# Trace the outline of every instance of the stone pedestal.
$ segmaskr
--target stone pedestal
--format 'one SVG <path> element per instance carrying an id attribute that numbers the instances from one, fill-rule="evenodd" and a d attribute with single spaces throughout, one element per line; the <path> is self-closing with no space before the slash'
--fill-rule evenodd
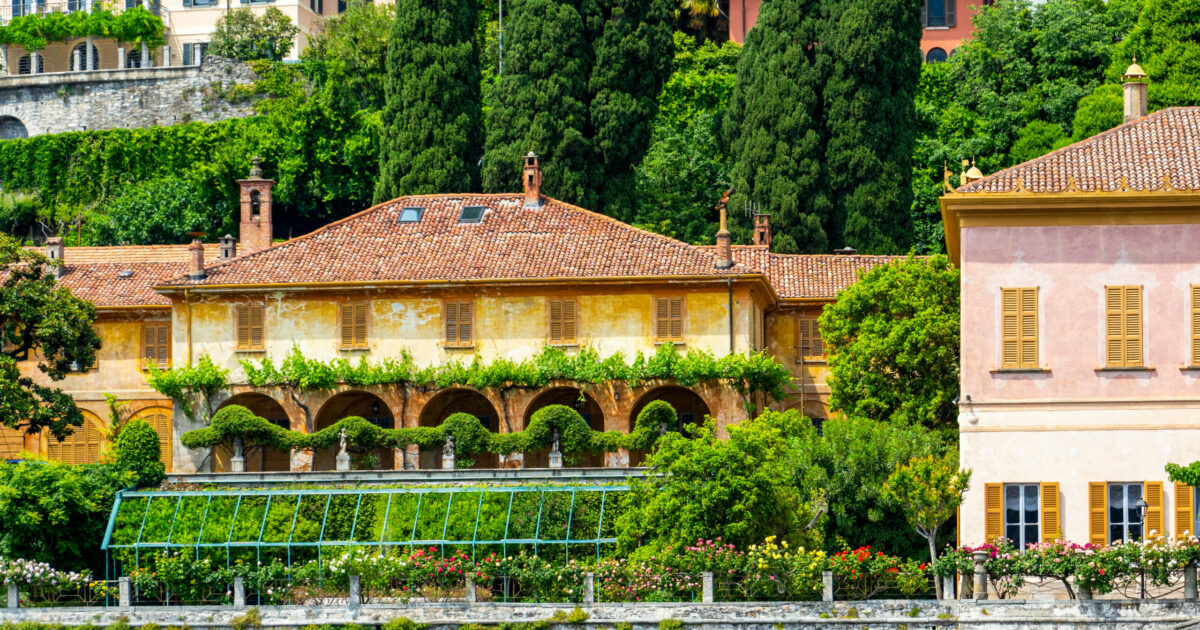
<path id="1" fill-rule="evenodd" d="M 339 472 L 347 472 L 351 470 L 351 462 L 349 454 L 344 452 L 339 452 L 336 458 L 336 470 Z"/>
<path id="2" fill-rule="evenodd" d="M 234 578 L 233 591 L 233 605 L 240 608 L 246 606 L 244 578 L 239 576 Z"/>
<path id="3" fill-rule="evenodd" d="M 235 456 L 230 459 L 230 466 L 231 472 L 238 473 L 245 472 L 245 460 L 244 456 Z"/>
<path id="4" fill-rule="evenodd" d="M 583 584 L 583 604 L 590 604 L 595 603 L 594 578 L 595 574 L 592 572 L 587 572 L 583 574 L 584 581 Z"/>
<path id="5" fill-rule="evenodd" d="M 561 452 L 554 451 L 549 454 L 549 468 L 563 468 L 563 456 Z"/>
<path id="6" fill-rule="evenodd" d="M 144 41 L 141 45 L 140 56 L 141 54 L 141 59 L 140 68 L 147 68 L 151 67 L 150 54 L 149 46 Z"/>
<path id="7" fill-rule="evenodd" d="M 83 72 L 83 57 L 81 51 L 75 49 L 72 53 L 72 59 L 73 69 L 78 72 Z"/>
<path id="8" fill-rule="evenodd" d="M 1184 587 L 1184 600 L 1190 602 L 1195 602 L 1198 600 L 1197 583 L 1197 566 L 1194 562 L 1186 565 L 1184 571 L 1185 584 Z"/>
<path id="9" fill-rule="evenodd" d="M 122 47 L 118 47 L 117 49 L 118 69 L 125 69 L 127 64 L 126 61 L 126 50 Z"/>
<path id="10" fill-rule="evenodd" d="M 19 594 L 18 585 L 15 583 L 11 583 L 7 585 L 7 607 L 12 609 L 19 608 Z"/>
<path id="11" fill-rule="evenodd" d="M 988 598 L 987 589 L 987 580 L 988 576 L 985 563 L 988 559 L 988 551 L 975 551 L 972 555 L 974 566 L 974 600 L 985 600 Z"/>
<path id="12" fill-rule="evenodd" d="M 475 586 L 474 576 L 468 573 L 465 578 L 465 589 L 464 596 L 466 603 L 473 604 L 477 602 L 476 584 Z"/>
<path id="13" fill-rule="evenodd" d="M 823 584 L 822 597 L 822 601 L 826 602 L 830 602 L 834 601 L 834 584 L 832 571 L 823 571 L 822 574 Z"/>
<path id="14" fill-rule="evenodd" d="M 119 580 L 119 598 L 118 605 L 122 608 L 128 608 L 132 607 L 132 585 L 129 577 L 121 577 Z"/>
<path id="15" fill-rule="evenodd" d="M 169 45 L 164 45 L 162 48 L 163 57 L 162 55 L 162 63 L 163 67 L 171 67 L 171 50 Z"/>
<path id="16" fill-rule="evenodd" d="M 943 587 L 943 594 L 942 598 L 945 600 L 954 600 L 954 575 L 942 577 Z"/>
<path id="17" fill-rule="evenodd" d="M 455 469 L 456 465 L 455 456 L 447 456 L 443 455 L 441 462 L 441 466 L 443 470 L 451 470 Z"/>
<path id="18" fill-rule="evenodd" d="M 349 607 L 358 607 L 362 605 L 361 588 L 361 580 L 359 575 L 349 575 Z"/>
<path id="19" fill-rule="evenodd" d="M 702 572 L 702 603 L 712 603 L 715 601 L 714 592 L 714 576 L 712 572 Z"/>

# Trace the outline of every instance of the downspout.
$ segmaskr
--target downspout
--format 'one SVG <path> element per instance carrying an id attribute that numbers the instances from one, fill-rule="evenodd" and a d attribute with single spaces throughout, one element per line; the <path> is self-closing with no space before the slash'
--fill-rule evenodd
<path id="1" fill-rule="evenodd" d="M 192 320 L 189 294 L 187 289 L 184 290 L 186 325 L 186 358 L 188 367 L 192 366 Z"/>
<path id="2" fill-rule="evenodd" d="M 732 277 L 727 277 L 728 295 L 729 329 L 729 350 L 730 354 L 733 354 L 735 349 L 734 324 L 734 309 L 732 289 Z"/>

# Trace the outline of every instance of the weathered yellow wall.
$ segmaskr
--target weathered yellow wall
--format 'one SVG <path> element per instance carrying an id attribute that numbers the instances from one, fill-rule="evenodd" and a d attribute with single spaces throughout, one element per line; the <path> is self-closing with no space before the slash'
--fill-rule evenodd
<path id="1" fill-rule="evenodd" d="M 134 398 L 149 395 L 157 397 L 146 383 L 144 373 L 140 368 L 142 322 L 147 321 L 167 321 L 169 314 L 166 310 L 125 316 L 101 316 L 94 327 L 102 341 L 102 347 L 97 354 L 98 360 L 96 367 L 85 372 L 68 374 L 62 381 L 51 381 L 37 366 L 37 358 L 22 363 L 20 367 L 22 374 L 29 376 L 39 383 L 56 387 L 73 394 L 79 400 L 104 399 L 102 393 L 110 393 L 122 398 Z"/>
<path id="2" fill-rule="evenodd" d="M 234 382 L 244 378 L 239 361 L 267 356 L 279 360 L 296 345 L 307 358 L 327 360 L 341 356 L 355 358 L 364 354 L 374 361 L 397 356 L 407 349 L 420 365 L 438 364 L 457 359 L 467 361 L 477 354 L 485 361 L 500 358 L 519 360 L 533 356 L 547 344 L 548 297 L 574 297 L 579 303 L 578 325 L 580 345 L 596 347 L 604 356 L 620 351 L 630 358 L 639 353 L 654 353 L 652 305 L 655 296 L 685 295 L 685 349 L 703 349 L 719 356 L 730 352 L 729 295 L 725 287 L 695 291 L 676 289 L 638 291 L 619 288 L 610 292 L 536 293 L 527 290 L 409 295 L 364 292 L 352 297 L 336 294 L 272 293 L 256 298 L 264 303 L 264 352 L 236 351 L 235 344 L 234 307 L 242 299 L 225 296 L 193 298 L 190 305 L 192 359 L 206 354 L 231 371 Z M 475 346 L 471 348 L 446 348 L 443 344 L 443 299 L 469 299 L 475 302 Z M 368 350 L 341 351 L 338 304 L 370 300 Z M 750 348 L 750 294 L 747 289 L 734 286 L 734 350 L 742 353 Z M 177 364 L 186 360 L 188 350 L 188 306 L 178 301 L 173 312 L 174 357 Z"/>
<path id="3" fill-rule="evenodd" d="M 828 367 L 825 361 L 804 360 L 803 365 L 799 359 L 796 320 L 800 317 L 818 317 L 824 305 L 819 304 L 800 307 L 783 307 L 770 312 L 766 317 L 766 331 L 767 351 L 788 368 L 796 380 L 789 391 L 791 398 L 777 402 L 771 406 L 777 409 L 797 409 L 812 417 L 828 418 L 827 401 L 829 390 L 827 383 Z"/>

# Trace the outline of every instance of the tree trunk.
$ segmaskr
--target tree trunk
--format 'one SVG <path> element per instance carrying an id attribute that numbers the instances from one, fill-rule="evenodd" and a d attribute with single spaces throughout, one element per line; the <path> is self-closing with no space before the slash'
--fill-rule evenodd
<path id="1" fill-rule="evenodd" d="M 936 540 L 937 528 L 935 528 L 926 535 L 929 544 L 930 554 L 930 568 L 932 569 L 933 562 L 937 559 L 936 544 Z M 934 577 L 936 598 L 939 600 L 945 600 L 942 581 Z"/>

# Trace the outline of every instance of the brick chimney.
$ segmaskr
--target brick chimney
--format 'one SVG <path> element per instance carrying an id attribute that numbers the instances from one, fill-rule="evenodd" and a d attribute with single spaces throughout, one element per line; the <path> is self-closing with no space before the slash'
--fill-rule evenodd
<path id="1" fill-rule="evenodd" d="M 732 267 L 734 263 L 732 256 L 731 241 L 731 234 L 727 228 L 727 211 L 725 206 L 721 204 L 720 211 L 720 226 L 716 235 L 717 251 L 717 257 L 715 261 L 715 266 L 719 269 L 728 269 Z"/>
<path id="2" fill-rule="evenodd" d="M 206 277 L 203 245 L 198 237 L 194 237 L 188 248 L 189 254 L 189 278 L 193 280 L 200 280 Z"/>
<path id="3" fill-rule="evenodd" d="M 768 214 L 759 213 L 754 215 L 755 222 L 754 245 L 759 246 L 769 247 L 771 243 L 771 233 L 769 221 L 770 215 Z"/>
<path id="4" fill-rule="evenodd" d="M 61 278 L 65 271 L 65 262 L 64 258 L 65 252 L 65 247 L 62 237 L 47 237 L 46 244 L 46 256 L 51 262 L 58 261 L 62 261 L 59 265 L 52 266 L 52 272 L 55 278 Z"/>
<path id="5" fill-rule="evenodd" d="M 524 171 L 523 176 L 524 198 L 524 207 L 540 207 L 541 203 L 540 194 L 540 188 L 542 181 L 539 158 L 532 150 L 524 158 Z"/>
<path id="6" fill-rule="evenodd" d="M 237 242 L 231 234 L 227 234 L 219 239 L 220 249 L 220 260 L 224 261 L 237 257 Z"/>
<path id="7" fill-rule="evenodd" d="M 236 180 L 240 187 L 240 204 L 241 208 L 240 237 L 242 253 L 247 254 L 271 248 L 273 235 L 272 222 L 272 189 L 275 181 L 262 178 L 261 159 L 255 156 L 252 161 L 252 166 L 248 179 Z"/>
<path id="8" fill-rule="evenodd" d="M 1125 72 L 1123 76 L 1124 112 L 1124 123 L 1147 116 L 1148 112 L 1148 76 L 1134 58 L 1132 63 Z"/>

